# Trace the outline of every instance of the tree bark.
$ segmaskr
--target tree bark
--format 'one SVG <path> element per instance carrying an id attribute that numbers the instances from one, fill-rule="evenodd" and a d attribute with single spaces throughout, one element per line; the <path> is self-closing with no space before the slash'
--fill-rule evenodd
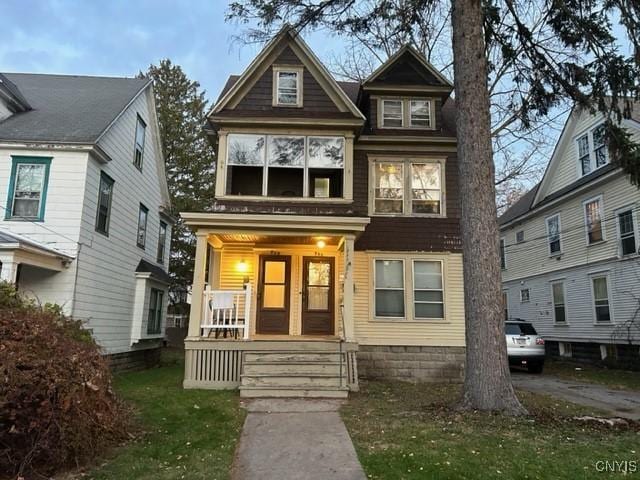
<path id="1" fill-rule="evenodd" d="M 487 63 L 483 32 L 483 14 L 480 0 L 453 0 L 452 14 L 458 155 L 462 212 L 461 225 L 465 287 L 466 362 L 462 409 L 492 410 L 514 415 L 527 413 L 516 397 L 512 384 L 508 365 L 502 308 L 501 277 L 499 258 L 499 240 L 496 211 L 493 161 L 490 126 L 490 107 L 487 82 Z"/>

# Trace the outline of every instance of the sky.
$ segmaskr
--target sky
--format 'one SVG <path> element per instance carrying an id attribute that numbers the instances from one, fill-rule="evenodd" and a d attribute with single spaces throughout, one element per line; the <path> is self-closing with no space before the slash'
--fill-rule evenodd
<path id="1" fill-rule="evenodd" d="M 259 51 L 259 46 L 246 46 L 234 39 L 245 26 L 223 21 L 228 2 L 221 0 L 1 0 L 0 15 L 3 20 L 2 40 L 0 44 L 0 72 L 19 72 L 73 74 L 107 76 L 133 76 L 165 57 L 182 66 L 189 78 L 199 81 L 210 99 L 215 99 L 229 75 L 241 73 Z M 320 58 L 327 58 L 340 48 L 340 41 L 328 39 L 321 33 L 306 35 L 305 39 Z"/>

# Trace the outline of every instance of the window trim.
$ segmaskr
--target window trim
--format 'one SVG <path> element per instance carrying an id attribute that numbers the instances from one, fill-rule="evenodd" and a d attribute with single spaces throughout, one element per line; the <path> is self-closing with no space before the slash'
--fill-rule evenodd
<path id="1" fill-rule="evenodd" d="M 408 320 L 407 309 L 407 293 L 406 270 L 406 259 L 397 257 L 382 257 L 374 256 L 372 259 L 372 275 L 373 287 L 372 291 L 373 295 L 373 318 L 377 320 L 388 321 Z M 404 308 L 403 306 L 404 315 L 400 317 L 398 316 L 381 316 L 377 315 L 376 300 L 376 295 L 378 288 L 376 285 L 376 261 L 402 261 L 403 298 Z M 398 289 L 391 289 L 387 288 L 381 290 L 400 290 Z"/>
<path id="2" fill-rule="evenodd" d="M 599 272 L 593 272 L 588 275 L 590 283 L 591 297 L 591 305 L 594 325 L 609 325 L 614 324 L 614 316 L 610 275 L 609 271 L 603 271 Z M 594 280 L 601 278 L 605 278 L 607 290 L 607 298 L 610 321 L 598 321 L 597 317 L 594 281 Z"/>
<path id="3" fill-rule="evenodd" d="M 442 157 L 405 157 L 383 156 L 369 156 L 369 205 L 368 210 L 369 216 L 384 217 L 412 217 L 435 218 L 447 218 L 446 199 L 446 158 Z M 375 168 L 377 163 L 403 163 L 403 213 L 381 213 L 375 211 Z M 414 164 L 439 164 L 440 172 L 440 214 L 424 213 L 413 213 L 411 179 L 411 166 Z"/>
<path id="4" fill-rule="evenodd" d="M 431 125 L 433 121 L 432 110 L 433 112 L 432 103 L 432 99 L 423 99 L 413 98 L 408 100 L 408 119 L 409 121 L 408 128 L 421 129 L 431 129 Z M 428 121 L 428 126 L 414 125 L 413 122 L 413 118 L 411 109 L 413 102 L 420 102 L 426 102 L 428 105 L 429 114 Z"/>
<path id="5" fill-rule="evenodd" d="M 526 288 L 521 288 L 520 291 L 520 303 L 530 303 L 530 288 L 528 287 Z M 523 298 L 523 292 L 526 291 L 527 293 L 528 298 L 525 300 Z"/>
<path id="6" fill-rule="evenodd" d="M 167 238 L 168 229 L 168 225 L 165 221 L 161 220 L 159 221 L 158 238 L 158 243 L 156 259 L 157 263 L 164 265 L 165 259 L 166 242 Z M 164 228 L 164 237 L 161 245 L 160 239 L 163 237 L 162 233 Z"/>
<path id="7" fill-rule="evenodd" d="M 161 289 L 150 287 L 149 292 L 149 300 L 147 310 L 147 321 L 146 336 L 155 336 L 162 335 L 162 328 L 164 317 L 163 313 L 164 307 L 164 303 L 165 291 Z M 156 298 L 156 302 L 154 310 L 159 316 L 161 318 L 155 318 L 154 321 L 157 321 L 157 330 L 150 331 L 151 322 L 149 321 L 152 310 L 151 309 L 151 301 L 155 292 Z M 161 302 L 158 309 L 158 299 Z"/>
<path id="8" fill-rule="evenodd" d="M 139 205 L 137 226 L 136 235 L 136 243 L 137 247 L 142 248 L 140 249 L 146 250 L 146 243 L 147 235 L 149 210 L 144 204 L 140 203 Z M 141 215 L 140 215 L 143 210 L 145 213 L 144 238 L 142 243 L 139 242 L 139 236 L 141 223 L 140 222 Z"/>
<path id="9" fill-rule="evenodd" d="M 608 149 L 605 141 L 605 148 L 607 148 L 607 162 L 600 166 L 596 166 L 595 146 L 593 138 L 593 132 L 604 125 L 604 122 L 600 122 L 595 125 L 588 128 L 584 129 L 574 136 L 574 140 L 575 156 L 577 163 L 578 178 L 581 178 L 594 172 L 608 165 L 611 161 Z M 587 173 L 583 173 L 582 164 L 580 160 L 578 142 L 579 139 L 585 136 L 586 134 L 590 171 Z"/>
<path id="10" fill-rule="evenodd" d="M 569 324 L 569 320 L 567 304 L 566 284 L 564 279 L 557 279 L 549 282 L 550 293 L 551 299 L 551 315 L 554 325 L 560 325 L 560 326 Z M 565 318 L 564 322 L 557 321 L 556 316 L 555 310 L 556 306 L 553 287 L 558 284 L 562 286 L 564 306 Z"/>
<path id="11" fill-rule="evenodd" d="M 381 108 L 380 112 L 381 128 L 393 129 L 396 128 L 405 128 L 405 103 L 403 99 L 397 98 L 385 98 L 380 100 L 380 104 Z M 389 126 L 385 125 L 385 102 L 400 102 L 400 116 L 401 126 Z"/>
<path id="12" fill-rule="evenodd" d="M 435 97 L 413 96 L 373 96 L 372 99 L 376 100 L 376 123 L 378 129 L 425 130 L 434 130 L 437 128 L 435 110 Z M 420 126 L 415 126 L 411 124 L 411 101 L 425 101 L 429 102 L 429 114 L 430 124 L 428 127 Z M 388 126 L 384 125 L 384 101 L 400 101 L 402 118 L 401 126 Z"/>
<path id="13" fill-rule="evenodd" d="M 502 271 L 508 270 L 507 269 L 507 264 L 506 245 L 506 241 L 505 237 L 501 237 L 499 240 L 499 252 L 500 266 Z"/>
<path id="14" fill-rule="evenodd" d="M 516 231 L 515 236 L 516 245 L 517 244 L 524 243 L 525 241 L 525 233 L 524 229 L 522 230 Z M 518 238 L 521 233 L 522 237 L 521 239 Z"/>
<path id="15" fill-rule="evenodd" d="M 545 218 L 545 222 L 547 241 L 547 250 L 550 257 L 554 257 L 561 256 L 563 253 L 562 237 L 561 216 L 559 212 L 546 217 Z M 549 224 L 549 220 L 556 218 L 557 216 L 558 222 L 558 233 L 559 251 L 555 252 L 551 252 L 551 246 Z"/>
<path id="16" fill-rule="evenodd" d="M 272 81 L 273 85 L 272 96 L 272 107 L 289 108 L 299 108 L 303 107 L 303 89 L 304 67 L 300 66 L 272 65 L 273 77 Z M 279 79 L 279 73 L 296 73 L 296 104 L 283 104 L 278 101 Z"/>
<path id="17" fill-rule="evenodd" d="M 506 316 L 503 320 L 504 322 L 509 321 L 511 318 L 510 314 L 511 308 L 510 310 L 509 290 L 507 287 L 506 289 L 502 289 L 501 294 L 501 296 L 503 300 L 502 310 L 503 316 L 506 312 Z"/>
<path id="18" fill-rule="evenodd" d="M 441 259 L 415 258 L 411 258 L 411 287 L 410 297 L 412 308 L 412 321 L 443 321 L 447 318 L 446 307 L 445 286 L 444 261 Z M 416 289 L 415 284 L 415 262 L 423 262 L 440 263 L 440 274 L 442 286 L 441 290 L 442 294 L 442 299 L 443 317 L 418 317 L 416 313 L 416 304 L 415 293 Z M 420 289 L 420 291 L 439 291 L 435 289 Z M 441 302 L 435 302 L 419 301 L 422 303 L 429 303 L 438 304 Z"/>
<path id="19" fill-rule="evenodd" d="M 605 210 L 604 206 L 603 193 L 584 200 L 582 203 L 583 216 L 585 235 L 586 245 L 587 247 L 604 243 L 607 239 L 606 240 L 605 215 L 604 217 Z M 599 201 L 599 208 L 601 231 L 602 239 L 593 242 L 589 242 L 589 232 L 587 218 L 587 212 L 586 205 L 595 201 Z"/>
<path id="20" fill-rule="evenodd" d="M 617 209 L 613 212 L 615 218 L 618 255 L 619 258 L 629 258 L 638 255 L 640 251 L 640 245 L 638 239 L 640 233 L 640 229 L 638 225 L 636 212 L 632 203 L 631 205 L 627 205 Z M 633 224 L 633 232 L 635 243 L 635 252 L 627 254 L 623 254 L 622 249 L 622 242 L 619 219 L 620 215 L 627 212 L 631 212 L 631 216 Z"/>
<path id="21" fill-rule="evenodd" d="M 133 166 L 141 172 L 143 171 L 144 157 L 144 152 L 146 144 L 146 135 L 147 123 L 143 119 L 139 113 L 137 113 L 136 123 L 136 127 L 134 133 L 134 147 Z M 139 125 L 142 125 L 144 129 L 143 140 L 143 144 L 141 150 L 141 156 L 140 165 L 136 165 L 136 154 L 138 147 L 137 137 L 138 129 Z"/>
<path id="22" fill-rule="evenodd" d="M 109 238 L 110 219 L 112 208 L 115 180 L 107 174 L 101 170 L 98 188 L 98 196 L 96 208 L 95 231 Z M 106 227 L 105 231 L 100 230 L 98 226 L 99 217 L 100 211 L 100 207 L 101 187 L 103 181 L 109 182 L 111 186 L 111 194 L 109 198 L 109 203 L 107 209 Z"/>
<path id="23" fill-rule="evenodd" d="M 5 213 L 5 220 L 10 221 L 29 221 L 44 222 L 51 162 L 53 157 L 24 156 L 16 155 L 11 156 L 12 161 L 8 192 Z M 13 215 L 14 207 L 14 202 L 15 188 L 17 179 L 18 165 L 44 165 L 44 172 L 42 184 L 42 189 L 40 193 L 40 199 L 38 209 L 38 215 L 35 217 L 25 217 Z"/>

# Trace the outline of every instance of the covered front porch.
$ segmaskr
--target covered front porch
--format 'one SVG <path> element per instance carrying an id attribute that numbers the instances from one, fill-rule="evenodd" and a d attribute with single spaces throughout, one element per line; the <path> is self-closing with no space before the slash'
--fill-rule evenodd
<path id="1" fill-rule="evenodd" d="M 317 217 L 290 215 L 186 214 L 182 216 L 188 225 L 195 230 L 197 238 L 194 278 L 188 335 L 185 341 L 186 357 L 185 388 L 241 388 L 246 394 L 251 386 L 266 386 L 273 382 L 289 391 L 291 387 L 321 387 L 357 385 L 353 320 L 353 261 L 354 241 L 370 221 L 366 217 Z"/>

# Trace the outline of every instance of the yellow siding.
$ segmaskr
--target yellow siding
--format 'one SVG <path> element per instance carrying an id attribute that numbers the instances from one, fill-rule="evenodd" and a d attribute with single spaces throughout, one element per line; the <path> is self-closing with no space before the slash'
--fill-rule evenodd
<path id="1" fill-rule="evenodd" d="M 356 252 L 354 260 L 354 282 L 355 286 L 354 303 L 355 331 L 356 341 L 363 345 L 409 345 L 432 346 L 465 346 L 462 254 L 405 253 L 381 252 Z M 373 271 L 373 258 L 404 258 L 407 263 L 410 259 L 442 260 L 445 291 L 445 321 L 418 320 L 382 320 L 374 318 Z M 412 294 L 410 287 L 405 289 L 406 314 L 411 315 L 412 307 L 411 302 Z"/>

